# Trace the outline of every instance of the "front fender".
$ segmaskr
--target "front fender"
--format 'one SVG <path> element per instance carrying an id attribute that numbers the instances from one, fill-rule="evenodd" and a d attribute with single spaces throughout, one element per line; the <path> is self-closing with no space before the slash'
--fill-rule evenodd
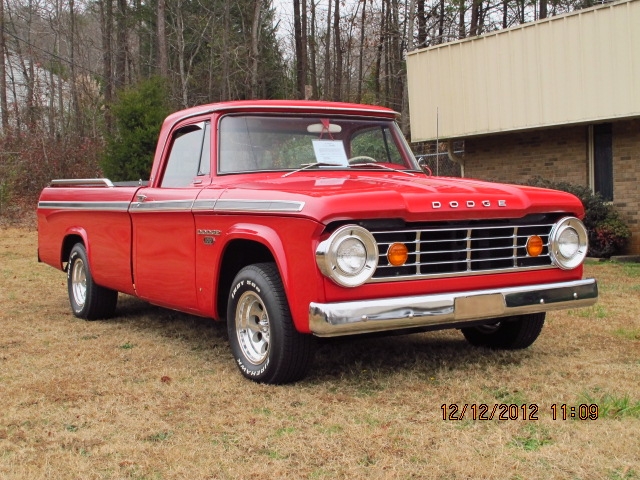
<path id="1" fill-rule="evenodd" d="M 214 264 L 216 273 L 211 280 L 212 289 L 210 298 L 217 296 L 218 289 L 225 286 L 220 282 L 229 274 L 220 270 L 226 265 L 225 256 L 237 253 L 227 248 L 238 240 L 255 242 L 268 250 L 271 258 L 265 258 L 263 254 L 258 261 L 273 261 L 278 269 L 287 298 L 295 326 L 300 332 L 309 333 L 308 314 L 309 303 L 315 299 L 324 298 L 324 288 L 320 273 L 315 263 L 315 249 L 318 243 L 318 238 L 323 226 L 308 219 L 294 218 L 260 217 L 260 223 L 243 221 L 230 224 L 227 228 L 220 228 L 221 234 L 216 240 L 218 254 Z M 251 255 L 240 255 L 233 263 L 241 268 L 251 263 Z M 219 310 L 219 305 L 211 305 L 211 312 Z M 201 269 L 202 275 L 208 274 Z M 203 296 L 203 301 L 209 300 Z M 221 316 L 225 313 L 220 311 Z"/>

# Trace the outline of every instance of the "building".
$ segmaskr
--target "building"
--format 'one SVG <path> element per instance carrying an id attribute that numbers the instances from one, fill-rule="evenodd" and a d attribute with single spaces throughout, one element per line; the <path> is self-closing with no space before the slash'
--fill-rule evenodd
<path id="1" fill-rule="evenodd" d="M 640 253 L 640 49 L 640 0 L 624 0 L 614 3 L 578 11 L 459 41 L 410 52 L 407 56 L 412 141 L 446 141 L 465 140 L 465 154 L 459 160 L 463 166 L 463 176 L 507 182 L 521 182 L 538 175 L 550 180 L 587 185 L 613 203 L 632 231 L 629 253 Z"/>

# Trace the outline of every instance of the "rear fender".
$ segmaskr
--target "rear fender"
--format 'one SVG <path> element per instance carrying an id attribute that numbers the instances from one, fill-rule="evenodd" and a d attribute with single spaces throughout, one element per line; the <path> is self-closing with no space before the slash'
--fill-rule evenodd
<path id="1" fill-rule="evenodd" d="M 61 247 L 60 258 L 60 268 L 66 271 L 66 267 L 63 265 L 67 262 L 71 250 L 76 243 L 78 243 L 78 238 L 83 243 L 86 251 L 89 262 L 91 265 L 91 251 L 87 233 L 85 229 L 80 227 L 71 227 L 66 229 Z"/>

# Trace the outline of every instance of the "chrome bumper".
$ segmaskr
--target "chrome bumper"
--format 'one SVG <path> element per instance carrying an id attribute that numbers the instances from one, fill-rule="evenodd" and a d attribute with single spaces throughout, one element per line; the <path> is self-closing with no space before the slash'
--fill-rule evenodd
<path id="1" fill-rule="evenodd" d="M 311 333 L 321 337 L 326 337 L 420 327 L 440 327 L 445 328 L 449 325 L 508 316 L 562 309 L 584 307 L 596 303 L 598 295 L 597 283 L 595 279 L 587 279 L 578 281 L 474 291 L 354 301 L 334 303 L 311 303 L 309 309 L 309 322 Z"/>

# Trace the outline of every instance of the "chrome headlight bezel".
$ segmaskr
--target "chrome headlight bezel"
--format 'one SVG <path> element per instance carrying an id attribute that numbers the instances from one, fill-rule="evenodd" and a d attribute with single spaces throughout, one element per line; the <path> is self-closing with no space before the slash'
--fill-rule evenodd
<path id="1" fill-rule="evenodd" d="M 563 270 L 570 270 L 576 268 L 581 265 L 587 256 L 588 246 L 588 233 L 582 222 L 578 218 L 572 217 L 564 217 L 555 224 L 552 229 L 549 236 L 549 252 L 553 263 Z M 568 254 L 564 251 L 563 242 L 571 239 L 575 238 L 574 242 L 573 254 Z"/>
<path id="2" fill-rule="evenodd" d="M 316 262 L 322 273 L 340 286 L 349 287 L 357 287 L 367 282 L 373 275 L 377 266 L 379 253 L 376 241 L 372 234 L 366 229 L 357 225 L 346 225 L 339 228 L 327 239 L 319 244 L 316 250 Z M 356 261 L 355 271 L 351 272 L 341 266 L 345 264 L 345 258 L 348 254 L 352 255 L 351 259 Z M 349 244 L 357 249 L 361 246 L 364 254 L 358 255 L 353 248 L 348 249 Z"/>

